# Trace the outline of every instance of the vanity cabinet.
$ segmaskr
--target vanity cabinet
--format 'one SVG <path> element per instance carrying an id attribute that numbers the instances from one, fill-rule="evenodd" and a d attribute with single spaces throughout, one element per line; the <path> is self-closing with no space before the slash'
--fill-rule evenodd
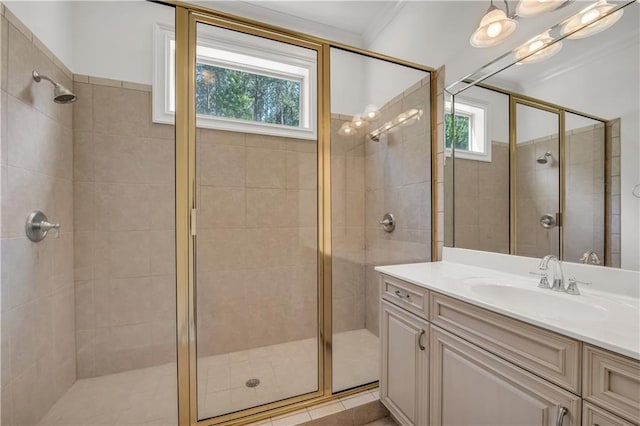
<path id="1" fill-rule="evenodd" d="M 609 425 L 627 426 L 640 424 L 640 361 L 620 355 L 436 292 L 399 279 L 381 274 L 381 346 L 382 372 L 380 382 L 381 400 L 402 425 L 432 426 L 449 425 L 463 426 L 490 425 L 602 426 Z"/>
<path id="2" fill-rule="evenodd" d="M 640 423 L 640 366 L 639 362 L 611 352 L 585 344 L 583 354 L 583 379 L 584 385 L 583 396 L 585 400 L 604 408 L 637 424 Z"/>
<path id="3" fill-rule="evenodd" d="M 382 373 L 380 384 L 380 399 L 390 411 L 394 417 L 404 425 L 418 426 L 428 424 L 428 405 L 423 402 L 428 400 L 428 361 L 429 325 L 427 321 L 401 309 L 386 301 L 381 301 L 381 339 L 383 351 L 381 355 Z"/>
<path id="4" fill-rule="evenodd" d="M 431 326 L 431 352 L 430 426 L 447 425 L 553 425 L 576 426 L 580 425 L 581 398 L 542 379 L 436 326 Z"/>
<path id="5" fill-rule="evenodd" d="M 583 405 L 582 426 L 635 426 L 635 425 L 607 411 L 589 403 L 584 400 Z"/>

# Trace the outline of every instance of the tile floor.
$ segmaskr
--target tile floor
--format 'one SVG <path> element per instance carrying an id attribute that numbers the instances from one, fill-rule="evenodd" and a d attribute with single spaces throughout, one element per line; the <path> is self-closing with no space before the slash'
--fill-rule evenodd
<path id="1" fill-rule="evenodd" d="M 207 418 L 315 390 L 317 386 L 317 351 L 315 339 L 308 339 L 198 359 L 198 390 L 200 418 Z M 155 367 L 87 379 L 78 380 L 56 403 L 42 420 L 40 425 L 173 425 L 177 424 L 176 363 L 171 363 Z M 366 329 L 361 329 L 334 334 L 334 389 L 342 390 L 377 380 L 379 367 L 378 338 Z M 247 388 L 244 383 L 251 378 L 260 378 L 260 385 L 254 388 Z M 339 403 L 346 409 L 350 408 L 349 397 Z M 285 424 L 295 424 L 295 419 L 288 417 Z M 276 419 L 274 425 L 281 425 L 280 419 Z M 306 421 L 313 418 L 310 413 Z M 313 407 L 320 410 L 329 408 Z"/>

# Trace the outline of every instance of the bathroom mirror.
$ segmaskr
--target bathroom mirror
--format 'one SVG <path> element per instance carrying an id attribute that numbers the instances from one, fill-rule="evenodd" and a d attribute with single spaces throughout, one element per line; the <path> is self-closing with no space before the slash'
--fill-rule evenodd
<path id="1" fill-rule="evenodd" d="M 487 122 L 501 122 L 507 129 L 511 146 L 509 158 L 510 170 L 499 175 L 479 172 L 488 166 L 477 158 L 473 167 L 479 171 L 470 172 L 467 158 L 457 145 L 451 148 L 445 163 L 445 205 L 453 211 L 445 222 L 446 243 L 451 246 L 537 257 L 550 253 L 560 254 L 565 261 L 580 262 L 585 253 L 595 252 L 603 265 L 635 270 L 640 269 L 640 200 L 632 195 L 632 188 L 640 182 L 640 174 L 637 166 L 640 158 L 638 79 L 639 72 L 640 33 L 637 24 L 640 17 L 640 6 L 635 2 L 612 2 L 616 7 L 607 18 L 612 25 L 597 33 L 577 32 L 536 53 L 525 63 L 515 63 L 514 51 L 503 55 L 469 76 L 466 81 L 448 85 L 455 118 L 466 111 L 455 107 L 470 99 L 487 105 Z M 504 208 L 490 192 L 504 191 L 505 179 L 509 182 L 509 217 L 496 226 Z M 565 22 L 550 29 L 552 37 L 560 38 Z M 494 106 L 489 99 L 500 95 L 506 99 L 501 108 Z M 509 248 L 496 242 L 509 229 Z M 546 245 L 537 245 L 543 232 L 554 237 L 544 239 Z M 528 137 L 527 127 L 541 134 Z M 541 198 L 545 198 L 554 205 L 541 205 Z M 546 50 L 555 50 L 555 55 L 543 55 Z M 495 149 L 496 138 L 492 137 L 490 146 Z M 552 227 L 543 229 L 541 220 Z M 533 191 L 534 198 L 527 196 L 527 191 Z M 498 158 L 492 154 L 490 165 Z"/>

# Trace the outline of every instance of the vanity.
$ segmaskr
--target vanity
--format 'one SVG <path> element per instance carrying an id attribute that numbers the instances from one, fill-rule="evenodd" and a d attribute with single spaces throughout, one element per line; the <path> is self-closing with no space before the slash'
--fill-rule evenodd
<path id="1" fill-rule="evenodd" d="M 380 277 L 380 330 L 381 360 L 380 399 L 401 425 L 556 425 L 573 426 L 636 425 L 640 423 L 640 273 L 574 264 L 564 264 L 565 276 L 593 280 L 593 285 L 580 288 L 581 296 L 537 288 L 538 279 L 526 274 L 537 269 L 537 259 L 445 247 L 442 262 L 377 267 Z"/>

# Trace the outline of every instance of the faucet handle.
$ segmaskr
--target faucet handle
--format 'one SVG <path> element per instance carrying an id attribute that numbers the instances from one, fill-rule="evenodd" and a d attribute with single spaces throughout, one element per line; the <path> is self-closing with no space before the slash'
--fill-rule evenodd
<path id="1" fill-rule="evenodd" d="M 580 292 L 578 288 L 577 283 L 579 283 L 585 285 L 590 285 L 593 283 L 587 282 L 579 281 L 574 277 L 568 279 L 568 285 L 566 290 L 567 294 L 576 295 L 580 295 Z"/>
<path id="2" fill-rule="evenodd" d="M 548 275 L 547 272 L 529 272 L 529 274 L 534 275 L 540 276 L 540 280 L 538 284 L 539 289 L 540 288 L 547 289 L 551 288 L 550 287 L 548 279 Z"/>

